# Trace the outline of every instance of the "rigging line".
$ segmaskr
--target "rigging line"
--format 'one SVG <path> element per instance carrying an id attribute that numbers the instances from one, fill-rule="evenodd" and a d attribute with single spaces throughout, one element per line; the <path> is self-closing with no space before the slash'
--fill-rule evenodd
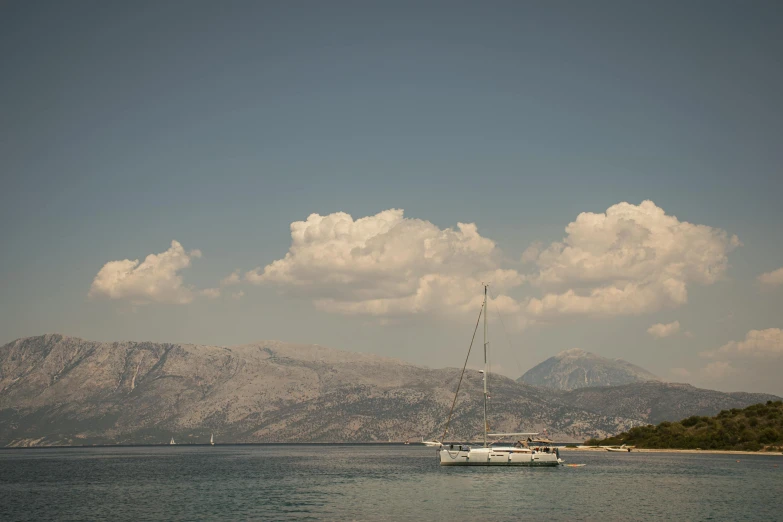
<path id="1" fill-rule="evenodd" d="M 440 442 L 445 445 L 445 440 L 448 430 L 460 387 L 462 382 L 469 357 L 475 338 L 482 314 L 484 311 L 484 304 L 482 303 L 477 320 L 473 335 L 462 371 L 460 377 L 457 388 L 444 431 L 443 435 Z"/>
<path id="2" fill-rule="evenodd" d="M 506 328 L 505 327 L 502 315 L 499 311 L 498 307 L 493 303 L 493 305 L 499 318 L 505 335 L 509 346 L 509 350 L 511 354 L 514 359 L 520 373 L 522 373 L 522 369 L 520 364 L 516 356 Z M 492 293 L 490 289 L 489 291 L 490 295 L 494 301 L 496 298 Z"/>

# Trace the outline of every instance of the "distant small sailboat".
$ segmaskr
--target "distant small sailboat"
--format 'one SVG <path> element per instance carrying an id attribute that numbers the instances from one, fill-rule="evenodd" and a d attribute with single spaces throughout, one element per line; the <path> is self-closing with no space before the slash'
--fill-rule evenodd
<path id="1" fill-rule="evenodd" d="M 170 443 L 168 444 L 172 445 L 176 445 L 176 444 L 173 437 L 172 436 Z"/>
<path id="2" fill-rule="evenodd" d="M 215 445 L 214 440 L 214 436 L 215 435 L 211 434 L 210 441 L 210 445 L 214 446 Z"/>

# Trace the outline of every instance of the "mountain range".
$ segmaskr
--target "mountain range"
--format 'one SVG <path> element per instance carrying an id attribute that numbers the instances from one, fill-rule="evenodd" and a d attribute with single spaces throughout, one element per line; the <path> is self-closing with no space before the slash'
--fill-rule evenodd
<path id="1" fill-rule="evenodd" d="M 319 346 L 267 341 L 231 347 L 139 342 L 97 342 L 54 334 L 18 339 L 0 348 L 0 446 L 166 443 L 172 436 L 180 443 L 206 443 L 213 432 L 217 442 L 330 442 L 406 440 L 441 436 L 459 378 L 458 368 L 431 369 L 380 356 L 343 351 Z M 658 382 L 633 383 L 614 387 L 582 388 L 571 391 L 549 389 L 493 375 L 490 380 L 490 428 L 495 431 L 547 431 L 556 440 L 580 441 L 592 437 L 605 437 L 637 426 L 694 415 L 711 415 L 723 410 L 779 398 L 764 394 L 726 393 L 698 389 L 689 385 Z M 462 383 L 448 439 L 473 440 L 482 432 L 482 373 L 468 370 Z"/>

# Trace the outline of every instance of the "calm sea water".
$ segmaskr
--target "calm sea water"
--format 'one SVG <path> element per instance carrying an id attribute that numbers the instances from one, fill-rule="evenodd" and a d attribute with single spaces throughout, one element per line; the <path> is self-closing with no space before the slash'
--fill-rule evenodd
<path id="1" fill-rule="evenodd" d="M 0 450 L 0 521 L 91 520 L 513 520 L 525 519 L 590 520 L 783 520 L 783 458 L 779 455 L 717 455 L 563 452 L 563 458 L 572 463 L 585 463 L 585 467 L 529 468 L 439 467 L 434 449 L 421 446 L 339 445 L 273 445 L 265 446 L 194 446 L 64 449 Z"/>

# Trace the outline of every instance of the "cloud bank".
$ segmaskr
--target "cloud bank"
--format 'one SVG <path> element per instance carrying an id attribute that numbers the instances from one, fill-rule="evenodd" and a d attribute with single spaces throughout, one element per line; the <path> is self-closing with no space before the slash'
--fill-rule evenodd
<path id="1" fill-rule="evenodd" d="M 153 302 L 175 304 L 188 304 L 195 298 L 196 292 L 190 287 L 183 285 L 180 271 L 190 266 L 192 259 L 201 257 L 201 252 L 197 250 L 186 251 L 179 242 L 173 240 L 169 249 L 161 253 L 148 255 L 144 261 L 125 259 L 106 263 L 94 278 L 88 296 L 93 297 L 104 297 L 112 299 L 129 299 L 138 304 Z"/>
<path id="2" fill-rule="evenodd" d="M 609 207 L 605 213 L 584 212 L 566 226 L 564 240 L 548 244 L 534 243 L 516 263 L 504 257 L 494 241 L 481 235 L 474 223 L 458 223 L 452 228 L 441 228 L 428 221 L 405 217 L 402 209 L 391 209 L 357 219 L 342 211 L 326 215 L 313 214 L 290 225 L 291 245 L 284 257 L 244 273 L 245 282 L 278 286 L 281 290 L 310 299 L 317 308 L 333 313 L 385 317 L 418 314 L 455 315 L 477 310 L 481 302 L 481 282 L 491 282 L 494 307 L 505 315 L 512 315 L 517 325 L 574 315 L 608 316 L 650 313 L 665 307 L 677 307 L 687 302 L 689 284 L 711 285 L 727 271 L 727 254 L 740 244 L 737 237 L 717 228 L 680 221 L 648 200 L 638 205 L 623 202 Z M 169 251 L 148 256 L 143 263 L 128 259 L 106 263 L 93 282 L 89 295 L 115 299 L 128 298 L 135 302 L 190 303 L 197 295 L 218 298 L 224 288 L 241 283 L 240 271 L 231 272 L 217 287 L 197 291 L 183 284 L 180 272 L 201 254 L 198 250 L 188 252 L 174 240 Z M 647 332 L 659 338 L 678 332 L 679 322 L 652 326 Z M 539 295 L 522 299 L 509 294 L 528 280 Z M 523 274 L 517 269 L 523 265 L 534 267 L 531 274 Z"/>
<path id="3" fill-rule="evenodd" d="M 776 328 L 771 328 L 762 330 L 750 330 L 743 341 L 730 341 L 716 350 L 703 352 L 699 355 L 712 358 L 721 357 L 741 357 L 745 356 L 754 357 L 772 357 L 783 356 L 783 330 Z"/>
<path id="4" fill-rule="evenodd" d="M 635 315 L 652 312 L 665 307 L 676 307 L 687 302 L 689 284 L 711 285 L 724 274 L 728 265 L 727 254 L 739 245 L 739 239 L 720 229 L 689 223 L 668 215 L 651 201 L 645 201 L 638 205 L 620 203 L 609 207 L 605 213 L 584 212 L 565 228 L 566 236 L 562 241 L 553 243 L 546 248 L 534 247 L 524 254 L 526 261 L 534 259 L 539 271 L 529 279 L 544 291 L 543 297 L 530 299 L 525 311 L 533 317 L 546 318 L 561 315 Z"/>
<path id="5" fill-rule="evenodd" d="M 677 307 L 687 302 L 689 284 L 711 285 L 723 276 L 728 266 L 727 254 L 739 245 L 739 240 L 721 229 L 689 223 L 667 214 L 650 200 L 640 204 L 620 203 L 609 207 L 605 213 L 584 212 L 566 227 L 564 240 L 547 245 L 535 243 L 522 254 L 521 263 L 535 266 L 533 273 L 525 275 L 503 257 L 493 240 L 480 235 L 475 224 L 458 223 L 456 227 L 443 229 L 425 220 L 406 218 L 402 210 L 392 209 L 357 219 L 342 211 L 324 216 L 317 214 L 291 224 L 291 245 L 285 257 L 245 273 L 245 280 L 255 284 L 273 284 L 312 299 L 317 308 L 335 313 L 386 316 L 425 313 L 445 314 L 475 309 L 481 300 L 480 291 L 482 281 L 490 281 L 498 297 L 495 303 L 506 313 L 514 314 L 519 324 L 572 315 L 611 316 L 650 313 L 666 307 Z M 529 280 L 543 295 L 520 300 L 508 296 L 508 291 L 518 287 Z"/>
<path id="6" fill-rule="evenodd" d="M 291 246 L 285 257 L 245 273 L 245 279 L 254 284 L 273 284 L 311 297 L 318 308 L 331 312 L 352 315 L 390 316 L 423 313 L 446 315 L 478 310 L 481 300 L 481 282 L 490 282 L 497 297 L 494 304 L 505 313 L 518 313 L 521 308 L 519 303 L 502 292 L 523 284 L 524 278 L 517 270 L 501 267 L 502 256 L 493 241 L 480 235 L 475 224 L 458 223 L 456 228 L 442 229 L 428 221 L 404 217 L 403 210 L 392 209 L 356 220 L 344 211 L 326 215 L 312 214 L 305 220 L 291 223 Z"/>
<path id="7" fill-rule="evenodd" d="M 742 375 L 756 383 L 765 380 L 778 381 L 779 363 L 783 358 L 783 330 L 776 328 L 748 331 L 743 341 L 731 341 L 714 350 L 699 352 L 700 357 L 711 359 L 703 368 L 695 371 L 694 375 L 709 382 L 725 382 L 729 377 L 733 380 Z"/>

